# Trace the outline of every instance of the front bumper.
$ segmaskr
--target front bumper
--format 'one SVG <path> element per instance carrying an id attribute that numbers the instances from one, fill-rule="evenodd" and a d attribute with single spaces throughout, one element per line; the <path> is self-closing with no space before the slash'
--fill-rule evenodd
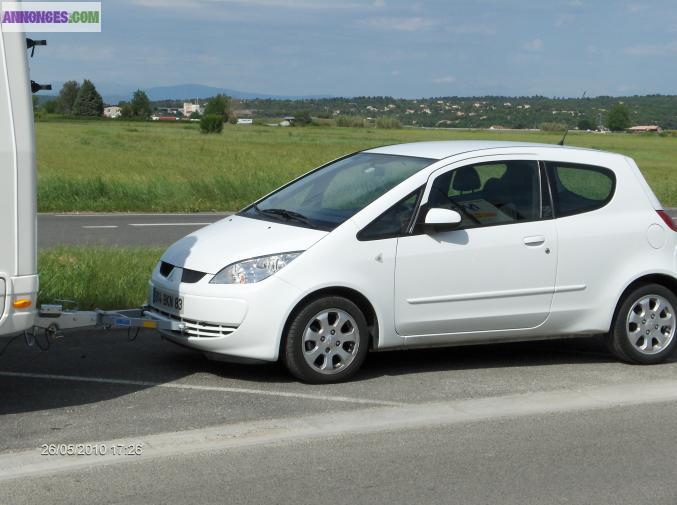
<path id="1" fill-rule="evenodd" d="M 156 268 L 150 283 L 148 315 L 159 320 L 178 322 L 180 330 L 174 331 L 161 330 L 161 335 L 178 344 L 208 353 L 262 361 L 277 361 L 279 354 L 280 342 L 285 322 L 291 310 L 300 296 L 300 290 L 273 276 L 259 283 L 248 285 L 213 285 L 208 282 L 210 276 L 195 284 L 173 282 L 159 274 Z M 177 309 L 153 303 L 153 292 L 154 288 L 175 297 L 181 297 L 181 308 Z"/>

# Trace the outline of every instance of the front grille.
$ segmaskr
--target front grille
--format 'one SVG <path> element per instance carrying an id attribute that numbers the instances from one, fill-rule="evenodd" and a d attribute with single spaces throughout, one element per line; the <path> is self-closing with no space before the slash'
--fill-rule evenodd
<path id="1" fill-rule="evenodd" d="M 182 332 L 173 332 L 194 337 L 205 338 L 226 336 L 234 332 L 238 327 L 227 326 L 193 320 L 184 318 L 156 309 L 153 309 L 157 312 L 168 318 L 182 322 L 186 325 L 186 329 Z"/>
<path id="2" fill-rule="evenodd" d="M 175 267 L 171 264 L 162 261 L 160 267 L 160 274 L 165 277 L 168 277 L 171 272 L 174 268 Z"/>
<path id="3" fill-rule="evenodd" d="M 207 273 L 192 270 L 183 268 L 183 270 L 181 283 L 196 283 L 200 281 Z"/>

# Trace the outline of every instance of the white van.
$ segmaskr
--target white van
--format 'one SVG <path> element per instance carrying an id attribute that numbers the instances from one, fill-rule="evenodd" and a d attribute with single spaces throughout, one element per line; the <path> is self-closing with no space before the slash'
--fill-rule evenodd
<path id="1" fill-rule="evenodd" d="M 15 335 L 32 327 L 35 319 L 38 287 L 36 233 L 36 168 L 31 85 L 28 71 L 26 37 L 23 33 L 4 33 L 0 23 L 0 336 Z"/>

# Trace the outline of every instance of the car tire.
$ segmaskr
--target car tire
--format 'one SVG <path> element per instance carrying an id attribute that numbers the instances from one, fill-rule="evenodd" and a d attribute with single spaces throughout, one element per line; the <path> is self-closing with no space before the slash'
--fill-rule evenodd
<path id="1" fill-rule="evenodd" d="M 675 310 L 677 306 L 677 296 L 670 290 L 664 286 L 657 284 L 646 284 L 633 290 L 622 299 L 615 315 L 611 330 L 607 337 L 607 344 L 611 352 L 621 360 L 631 363 L 648 365 L 661 363 L 668 359 L 673 353 L 677 345 L 677 337 L 676 333 L 677 317 Z"/>
<path id="2" fill-rule="evenodd" d="M 364 315 L 357 305 L 345 297 L 331 296 L 317 299 L 309 303 L 294 315 L 286 333 L 283 349 L 283 361 L 292 375 L 305 382 L 315 384 L 335 383 L 347 380 L 355 375 L 365 360 L 369 345 L 368 326 Z"/>

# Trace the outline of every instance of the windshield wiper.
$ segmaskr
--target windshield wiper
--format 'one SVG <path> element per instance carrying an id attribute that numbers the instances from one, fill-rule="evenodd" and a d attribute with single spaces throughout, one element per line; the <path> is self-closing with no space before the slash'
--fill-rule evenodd
<path id="1" fill-rule="evenodd" d="M 297 212 L 284 209 L 277 208 L 267 209 L 261 209 L 255 204 L 254 209 L 259 213 L 272 215 L 281 217 L 288 221 L 295 221 L 306 225 L 310 227 L 315 228 L 315 227 L 307 217 Z"/>

